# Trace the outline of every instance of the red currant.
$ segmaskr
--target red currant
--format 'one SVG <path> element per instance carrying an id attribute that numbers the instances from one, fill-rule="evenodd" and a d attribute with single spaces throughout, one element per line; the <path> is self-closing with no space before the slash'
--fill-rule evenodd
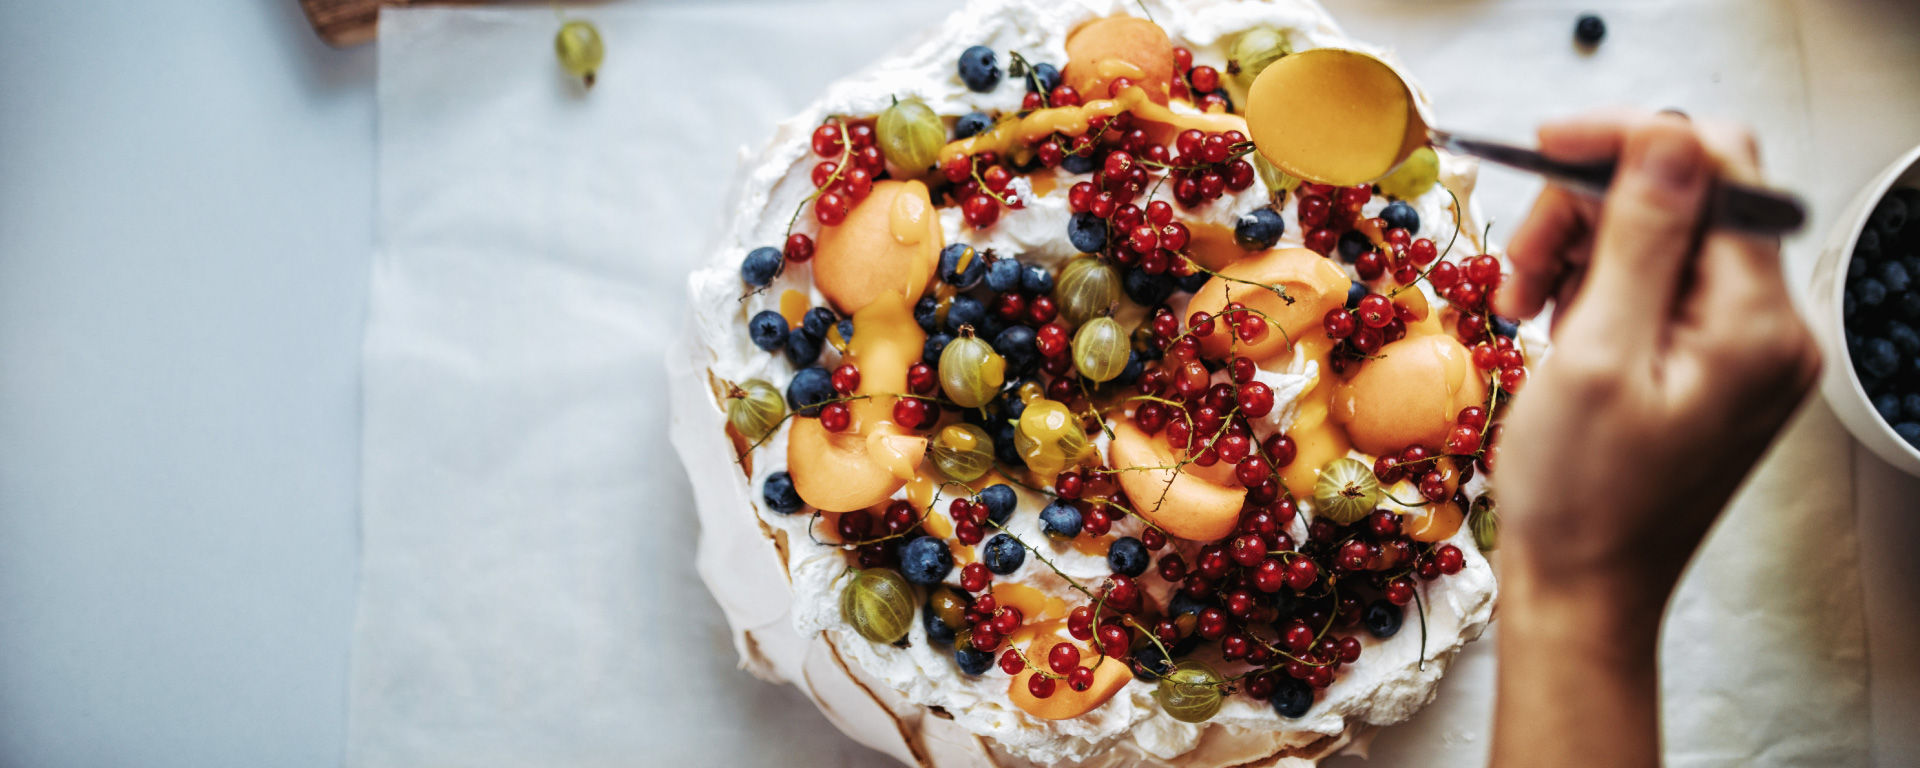
<path id="1" fill-rule="evenodd" d="M 1008 675 L 1017 675 L 1026 668 L 1023 658 L 1017 650 L 1009 648 L 999 657 L 999 668 Z"/>
<path id="2" fill-rule="evenodd" d="M 1219 71 L 1210 66 L 1202 65 L 1193 68 L 1189 71 L 1188 76 L 1193 91 L 1201 93 L 1208 93 L 1217 90 L 1219 86 Z"/>
<path id="3" fill-rule="evenodd" d="M 831 376 L 831 383 L 834 391 L 843 396 L 852 394 L 859 386 L 861 379 L 859 370 L 851 364 L 843 364 L 834 370 Z"/>
<path id="4" fill-rule="evenodd" d="M 840 432 L 850 427 L 851 413 L 846 403 L 842 402 L 835 402 L 824 405 L 820 412 L 820 420 L 821 426 L 830 432 Z"/>
<path id="5" fill-rule="evenodd" d="M 842 152 L 844 146 L 842 132 L 839 126 L 833 123 L 826 123 L 816 128 L 811 137 L 811 145 L 814 153 L 823 157 L 836 157 Z"/>
<path id="6" fill-rule="evenodd" d="M 1054 88 L 1048 98 L 1048 102 L 1055 107 L 1081 106 L 1081 95 L 1071 86 L 1061 85 Z"/>
<path id="7" fill-rule="evenodd" d="M 814 243 L 810 237 L 801 233 L 794 233 L 788 237 L 782 252 L 787 261 L 794 263 L 803 263 L 811 259 L 814 253 Z"/>
<path id="8" fill-rule="evenodd" d="M 1500 270 L 1498 259 L 1492 256 L 1483 254 L 1475 257 L 1467 262 L 1465 271 L 1467 280 L 1473 284 L 1484 289 L 1495 284 L 1499 278 Z"/>
<path id="9" fill-rule="evenodd" d="M 1451 575 L 1459 573 L 1464 568 L 1464 557 L 1462 551 L 1457 547 L 1451 544 L 1445 544 L 1435 551 L 1434 561 L 1443 574 Z"/>
<path id="10" fill-rule="evenodd" d="M 1054 692 L 1056 685 L 1055 679 L 1036 673 L 1030 677 L 1028 685 L 1029 693 L 1037 699 L 1045 699 L 1050 697 Z"/>
<path id="11" fill-rule="evenodd" d="M 1446 446 L 1448 453 L 1456 455 L 1469 455 L 1478 451 L 1481 439 L 1480 430 L 1476 427 L 1464 425 L 1457 425 L 1450 430 L 1446 439 Z"/>
<path id="12" fill-rule="evenodd" d="M 1323 320 L 1323 327 L 1328 337 L 1336 340 L 1348 338 L 1354 331 L 1356 323 L 1353 314 L 1349 311 L 1340 307 L 1335 307 L 1327 312 Z"/>
<path id="13" fill-rule="evenodd" d="M 991 579 L 990 573 L 982 563 L 970 563 L 963 567 L 961 575 L 961 585 L 968 593 L 976 593 L 986 589 Z"/>
<path id="14" fill-rule="evenodd" d="M 975 228 L 985 228 L 992 225 L 996 221 L 999 214 L 999 204 L 991 197 L 983 193 L 973 195 L 965 199 L 961 206 L 964 218 Z"/>
<path id="15" fill-rule="evenodd" d="M 1049 650 L 1048 659 L 1049 669 L 1058 674 L 1066 674 L 1079 666 L 1081 655 L 1080 650 L 1072 644 L 1067 642 L 1058 642 Z"/>
<path id="16" fill-rule="evenodd" d="M 1086 692 L 1091 688 L 1094 682 L 1094 673 L 1092 669 L 1087 667 L 1076 667 L 1067 673 L 1068 687 L 1077 692 Z"/>
<path id="17" fill-rule="evenodd" d="M 842 195 L 836 192 L 829 191 L 821 194 L 814 200 L 814 206 L 816 218 L 823 226 L 837 226 L 846 219 L 848 212 L 848 202 Z"/>

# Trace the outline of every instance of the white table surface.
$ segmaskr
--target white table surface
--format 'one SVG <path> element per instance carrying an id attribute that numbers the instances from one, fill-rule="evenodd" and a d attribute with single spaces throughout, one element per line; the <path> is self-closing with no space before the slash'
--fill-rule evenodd
<path id="1" fill-rule="evenodd" d="M 373 233 L 374 109 L 372 48 L 333 52 L 315 41 L 292 0 L 164 5 L 120 2 L 0 3 L 0 765 L 322 766 L 340 763 L 356 576 L 360 334 Z M 1920 5 L 1906 0 L 1798 0 L 1820 169 L 1799 186 L 1815 201 L 1838 201 L 1920 137 Z M 1902 477 L 1861 449 L 1854 468 L 1870 635 L 1877 765 L 1920 765 L 1920 645 L 1919 480 Z M 723 647 L 691 668 L 715 699 L 755 719 L 755 737 L 787 740 L 796 758 L 844 766 L 885 764 L 835 735 L 797 694 L 735 673 Z M 884 51 L 889 40 L 833 41 L 848 70 Z M 660 568 L 661 587 L 694 585 L 690 549 Z M 692 622 L 719 622 L 711 602 L 687 599 Z"/>

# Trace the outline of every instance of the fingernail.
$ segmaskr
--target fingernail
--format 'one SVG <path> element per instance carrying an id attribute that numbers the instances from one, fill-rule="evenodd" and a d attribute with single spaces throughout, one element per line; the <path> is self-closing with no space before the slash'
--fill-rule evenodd
<path id="1" fill-rule="evenodd" d="M 1651 137 L 1636 162 L 1638 169 L 1656 178 L 1660 183 L 1677 188 L 1689 188 L 1695 184 L 1702 167 L 1702 154 L 1698 146 L 1685 135 L 1679 132 L 1660 131 Z"/>

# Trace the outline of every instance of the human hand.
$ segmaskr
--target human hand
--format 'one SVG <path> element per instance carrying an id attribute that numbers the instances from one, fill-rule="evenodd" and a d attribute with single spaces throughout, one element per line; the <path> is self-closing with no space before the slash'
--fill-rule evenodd
<path id="1" fill-rule="evenodd" d="M 1528 318 L 1555 301 L 1555 348 L 1511 407 L 1495 484 L 1505 523 L 1501 568 L 1503 595 L 1493 762 L 1495 766 L 1655 766 L 1660 764 L 1656 648 L 1661 614 L 1680 573 L 1722 508 L 1807 392 L 1819 369 L 1819 356 L 1785 291 L 1777 241 L 1702 229 L 1702 213 L 1715 178 L 1758 182 L 1758 162 L 1753 142 L 1745 131 L 1668 114 L 1613 112 L 1552 124 L 1540 129 L 1540 150 L 1559 160 L 1619 159 L 1607 199 L 1595 202 L 1549 186 L 1508 246 L 1516 273 L 1495 295 L 1498 312 Z"/>
<path id="2" fill-rule="evenodd" d="M 1553 351 L 1512 407 L 1502 441 L 1509 447 L 1495 480 L 1507 533 L 1508 559 L 1545 584 L 1601 579 L 1657 613 L 1694 550 L 1731 495 L 1805 395 L 1818 372 L 1819 355 L 1785 292 L 1777 241 L 1701 227 L 1707 196 L 1716 178 L 1759 183 L 1758 157 L 1750 133 L 1727 124 L 1695 123 L 1678 115 L 1616 111 L 1550 124 L 1539 130 L 1541 151 L 1560 160 L 1619 159 L 1620 170 L 1604 203 L 1549 186 L 1508 246 L 1515 273 L 1496 295 L 1497 309 L 1508 316 L 1533 316 L 1550 297 L 1556 302 Z"/>

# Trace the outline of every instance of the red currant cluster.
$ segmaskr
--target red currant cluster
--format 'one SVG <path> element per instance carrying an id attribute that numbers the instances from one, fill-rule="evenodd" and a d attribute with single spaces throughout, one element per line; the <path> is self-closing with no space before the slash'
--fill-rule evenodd
<path id="1" fill-rule="evenodd" d="M 988 507 L 981 502 L 964 498 L 956 498 L 950 503 L 948 511 L 954 527 L 954 536 L 961 544 L 970 546 L 977 544 L 984 539 L 990 517 Z"/>
<path id="2" fill-rule="evenodd" d="M 822 427 L 831 432 L 842 432 L 851 425 L 851 410 L 847 401 L 837 400 L 824 405 L 821 409 L 819 417 Z M 831 383 L 836 396 L 843 398 L 853 395 L 859 386 L 861 377 L 858 368 L 851 364 L 842 364 L 831 373 Z"/>
<path id="3" fill-rule="evenodd" d="M 1190 99 L 1201 112 L 1232 112 L 1232 105 L 1221 85 L 1220 72 L 1214 67 L 1205 65 L 1193 66 L 1191 50 L 1177 46 L 1173 51 L 1175 69 L 1181 76 L 1175 78 L 1171 94 L 1175 98 Z"/>
<path id="4" fill-rule="evenodd" d="M 1525 356 L 1514 346 L 1511 338 L 1495 335 L 1491 341 L 1480 341 L 1471 348 L 1472 358 L 1477 368 L 1492 373 L 1501 390 L 1508 392 L 1517 392 L 1524 383 L 1527 375 Z M 1462 318 L 1463 324 L 1467 318 Z"/>
<path id="5" fill-rule="evenodd" d="M 1235 356 L 1227 364 L 1233 381 L 1209 384 L 1212 375 L 1199 359 L 1199 340 L 1219 331 L 1249 344 L 1264 339 L 1269 332 L 1265 318 L 1237 303 L 1230 303 L 1217 318 L 1200 311 L 1190 316 L 1187 333 L 1180 333 L 1178 319 L 1166 308 L 1159 309 L 1149 322 L 1154 338 L 1165 351 L 1158 366 L 1143 373 L 1135 385 L 1140 394 L 1151 399 L 1136 406 L 1133 421 L 1144 433 L 1157 434 L 1164 429 L 1170 444 L 1186 453 L 1195 464 L 1206 468 L 1222 461 L 1235 467 L 1235 475 L 1248 490 L 1251 503 L 1270 503 L 1284 493 L 1274 474 L 1292 462 L 1298 450 L 1289 437 L 1277 434 L 1257 444 L 1249 420 L 1267 416 L 1275 406 L 1275 394 L 1269 385 L 1254 379 L 1258 368 L 1249 357 Z"/>
<path id="6" fill-rule="evenodd" d="M 855 510 L 841 514 L 835 524 L 835 529 L 843 544 L 856 545 L 855 554 L 860 568 L 893 567 L 897 565 L 896 539 L 910 540 L 924 534 L 922 523 L 911 504 L 903 500 L 895 500 L 887 506 L 876 525 L 873 514 L 865 510 Z"/>
<path id="7" fill-rule="evenodd" d="M 1383 346 L 1406 337 L 1408 323 L 1419 319 L 1416 311 L 1405 301 L 1397 302 L 1383 294 L 1371 293 L 1361 298 L 1354 310 L 1339 307 L 1329 310 L 1323 319 L 1323 331 L 1337 343 L 1329 359 L 1329 365 L 1335 373 L 1345 373 L 1356 361 L 1372 357 Z M 1406 301 L 1424 301 L 1410 293 Z"/>
<path id="8" fill-rule="evenodd" d="M 1141 613 L 1145 608 L 1141 589 L 1133 577 L 1116 573 L 1107 578 L 1094 604 L 1077 606 L 1068 614 L 1067 630 L 1074 639 L 1092 642 L 1102 655 L 1115 660 L 1125 660 L 1147 639 L 1142 635 L 1136 635 L 1130 627 L 1133 615 Z M 1032 669 L 1035 673 L 1029 680 L 1029 691 L 1035 698 L 1046 699 L 1054 693 L 1058 680 L 1064 680 L 1073 691 L 1083 692 L 1091 688 L 1094 678 L 1093 668 L 1080 666 L 1082 650 L 1072 643 L 1060 641 L 1049 648 L 1044 666 L 1035 663 L 1015 648 L 1008 648 L 999 658 L 999 668 L 1010 676 Z"/>
<path id="9" fill-rule="evenodd" d="M 1251 164 L 1241 157 L 1248 151 L 1246 137 L 1239 131 L 1205 132 L 1189 128 L 1176 136 L 1175 147 L 1178 153 L 1172 162 L 1174 168 L 1169 179 L 1175 199 L 1183 206 L 1193 208 L 1219 198 L 1227 191 L 1240 192 L 1249 188 L 1255 180 L 1255 171 Z"/>
<path id="10" fill-rule="evenodd" d="M 943 163 L 941 169 L 943 177 L 953 185 L 949 192 L 950 198 L 959 201 L 964 218 L 975 228 L 985 228 L 997 221 L 1002 204 L 1011 209 L 1017 210 L 1024 207 L 1024 201 L 1008 189 L 1014 177 L 1012 171 L 999 163 L 1000 159 L 997 152 L 987 151 L 975 155 L 955 157 Z"/>
<path id="11" fill-rule="evenodd" d="M 1354 230 L 1364 219 L 1361 215 L 1362 209 L 1372 198 L 1372 186 L 1363 184 L 1350 187 L 1336 187 L 1322 184 L 1304 183 L 1297 189 L 1296 218 L 1304 233 L 1304 243 L 1306 247 L 1322 255 L 1332 255 L 1343 233 Z M 1407 249 L 1411 257 L 1411 245 Z"/>
<path id="12" fill-rule="evenodd" d="M 824 159 L 814 166 L 810 179 L 818 191 L 814 201 L 815 218 L 824 226 L 835 226 L 845 221 L 849 211 L 872 191 L 873 182 L 886 174 L 884 157 L 875 143 L 874 127 L 866 122 L 845 123 L 837 120 L 825 123 L 815 129 L 810 140 L 813 152 Z M 789 260 L 802 261 L 811 256 L 811 242 L 807 243 L 804 257 L 796 259 L 791 236 L 787 253 Z"/>

